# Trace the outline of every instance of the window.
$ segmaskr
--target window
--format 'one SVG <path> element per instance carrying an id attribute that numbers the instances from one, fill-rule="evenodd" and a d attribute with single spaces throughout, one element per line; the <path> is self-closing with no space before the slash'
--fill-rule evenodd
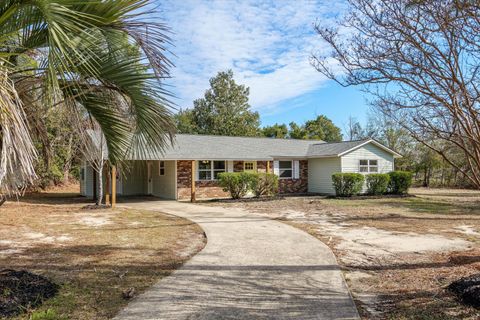
<path id="1" fill-rule="evenodd" d="M 360 173 L 374 173 L 378 172 L 378 160 L 359 160 L 359 169 Z"/>
<path id="2" fill-rule="evenodd" d="M 217 180 L 218 178 L 218 174 L 226 171 L 225 168 L 225 161 L 213 161 L 213 174 L 214 180 Z"/>
<path id="3" fill-rule="evenodd" d="M 292 178 L 293 176 L 293 168 L 292 161 L 279 161 L 279 177 L 282 178 Z"/>
<path id="4" fill-rule="evenodd" d="M 212 167 L 211 165 L 211 161 L 199 161 L 198 164 L 198 174 L 199 180 L 211 180 L 212 175 L 211 174 Z"/>
<path id="5" fill-rule="evenodd" d="M 160 176 L 164 176 L 165 174 L 165 161 L 159 161 L 159 174 Z"/>
<path id="6" fill-rule="evenodd" d="M 82 167 L 80 171 L 81 181 L 84 181 L 85 179 L 85 168 Z"/>
<path id="7" fill-rule="evenodd" d="M 245 161 L 244 164 L 244 171 L 251 172 L 256 170 L 256 163 L 253 161 Z"/>
<path id="8" fill-rule="evenodd" d="M 198 161 L 198 179 L 201 180 L 217 180 L 218 178 L 218 174 L 226 171 L 225 168 L 226 168 L 225 161 L 220 161 L 200 160 L 202 161 Z"/>

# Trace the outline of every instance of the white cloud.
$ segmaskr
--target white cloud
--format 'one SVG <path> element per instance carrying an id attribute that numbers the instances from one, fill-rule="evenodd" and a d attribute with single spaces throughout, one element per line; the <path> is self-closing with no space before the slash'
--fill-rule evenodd
<path id="1" fill-rule="evenodd" d="M 219 71 L 233 69 L 237 82 L 250 86 L 250 102 L 254 109 L 267 111 L 283 100 L 300 96 L 320 86 L 326 79 L 309 64 L 310 53 L 323 50 L 320 40 L 313 31 L 313 23 L 318 19 L 331 19 L 332 13 L 340 11 L 340 5 L 336 5 L 329 1 L 324 2 L 306 1 L 270 1 L 258 3 L 258 1 L 200 1 L 196 0 L 180 1 L 172 0 L 161 5 L 165 20 L 172 30 L 175 47 L 171 49 L 177 56 L 172 58 L 176 66 L 172 71 L 173 78 L 169 84 L 174 86 L 174 92 L 179 98 L 177 102 L 181 107 L 190 107 L 194 99 L 202 97 L 205 90 L 209 87 L 208 80 Z"/>

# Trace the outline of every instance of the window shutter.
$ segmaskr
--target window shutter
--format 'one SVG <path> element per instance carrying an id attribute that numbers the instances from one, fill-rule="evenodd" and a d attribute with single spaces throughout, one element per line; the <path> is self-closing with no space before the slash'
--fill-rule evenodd
<path id="1" fill-rule="evenodd" d="M 300 178 L 299 169 L 299 162 L 300 161 L 296 160 L 294 161 L 293 162 L 293 177 L 294 179 L 298 179 Z"/>
<path id="2" fill-rule="evenodd" d="M 227 172 L 234 172 L 234 162 L 232 161 L 227 161 Z"/>
<path id="3" fill-rule="evenodd" d="M 279 176 L 280 173 L 279 170 L 280 172 L 279 167 L 279 161 L 274 161 L 273 164 L 274 168 L 273 169 L 273 173 L 278 176 Z"/>

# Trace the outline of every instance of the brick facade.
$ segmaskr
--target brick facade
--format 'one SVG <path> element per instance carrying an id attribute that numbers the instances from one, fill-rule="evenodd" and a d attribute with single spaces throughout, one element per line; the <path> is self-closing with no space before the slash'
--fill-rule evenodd
<path id="1" fill-rule="evenodd" d="M 257 167 L 257 171 L 265 173 L 267 170 L 267 162 L 269 161 L 256 161 Z M 234 172 L 242 172 L 244 168 L 244 164 L 243 166 L 244 161 L 234 161 Z M 270 172 L 273 172 L 273 161 L 270 161 Z"/>
<path id="2" fill-rule="evenodd" d="M 300 168 L 299 169 L 299 179 L 279 179 L 279 194 L 300 193 L 308 193 L 308 160 L 300 160 L 299 163 Z"/>
<path id="3" fill-rule="evenodd" d="M 191 168 L 192 164 L 192 161 L 180 160 L 177 163 L 177 196 L 178 200 L 190 200 L 191 196 L 191 182 L 192 172 Z M 197 199 L 216 198 L 228 198 L 229 194 L 223 191 L 216 181 L 196 181 L 195 184 L 196 188 L 195 190 Z"/>
<path id="4" fill-rule="evenodd" d="M 257 161 L 257 171 L 262 173 L 266 173 L 267 171 L 267 161 Z M 270 161 L 270 173 L 274 172 L 273 171 L 273 162 Z"/>
<path id="5" fill-rule="evenodd" d="M 191 182 L 192 172 L 191 168 L 192 162 L 188 160 L 177 160 L 177 194 L 178 200 L 189 200 L 191 197 Z M 293 193 L 306 193 L 308 190 L 308 160 L 300 160 L 300 179 L 279 179 L 279 192 L 284 194 Z M 196 199 L 217 198 L 228 198 L 229 194 L 223 191 L 216 181 L 195 181 L 196 191 Z M 266 172 L 267 168 L 267 161 L 257 161 L 257 172 Z M 234 161 L 234 172 L 243 172 L 243 161 Z M 270 161 L 270 172 L 273 172 L 273 161 Z"/>
<path id="6" fill-rule="evenodd" d="M 233 161 L 233 168 L 234 172 L 242 172 L 244 168 L 243 163 L 243 161 Z"/>

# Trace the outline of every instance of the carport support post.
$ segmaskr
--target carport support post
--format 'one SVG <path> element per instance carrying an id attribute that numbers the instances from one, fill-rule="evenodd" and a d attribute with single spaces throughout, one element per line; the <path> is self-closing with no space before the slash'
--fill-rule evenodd
<path id="1" fill-rule="evenodd" d="M 266 172 L 266 173 L 270 173 L 270 161 L 267 161 Z"/>
<path id="2" fill-rule="evenodd" d="M 196 196 L 195 191 L 196 193 L 195 186 L 195 176 L 196 178 L 195 169 L 195 162 L 196 161 L 192 160 L 191 165 L 191 202 L 196 202 Z"/>
<path id="3" fill-rule="evenodd" d="M 111 197 L 111 205 L 112 209 L 115 208 L 116 204 L 116 166 L 112 166 L 111 175 L 112 192 Z"/>

